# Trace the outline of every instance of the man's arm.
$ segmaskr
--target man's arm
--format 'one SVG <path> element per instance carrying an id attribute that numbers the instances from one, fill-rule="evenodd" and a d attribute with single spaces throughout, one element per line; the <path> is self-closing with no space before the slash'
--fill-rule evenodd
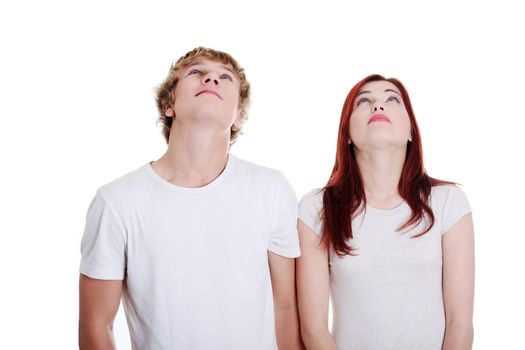
<path id="1" fill-rule="evenodd" d="M 284 350 L 288 349 L 292 350 L 304 349 L 301 341 L 297 305 L 295 282 L 295 258 L 287 258 L 268 251 L 268 257 L 272 284 L 274 301 L 274 306 L 276 330 L 277 341 L 279 350 Z"/>
<path id="2" fill-rule="evenodd" d="M 446 327 L 443 348 L 443 350 L 471 350 L 473 341 L 473 327 L 472 322 L 474 290 L 474 242 L 472 218 L 471 214 L 467 214 L 456 223 L 443 237 L 443 292 L 446 320 Z"/>
<path id="3" fill-rule="evenodd" d="M 328 255 L 325 249 L 319 246 L 320 238 L 305 224 L 299 219 L 298 227 L 301 249 L 301 255 L 297 260 L 297 277 L 298 301 L 301 324 L 301 332 L 304 343 L 308 349 L 331 350 L 335 350 L 336 346 L 328 329 L 329 282 L 329 274 Z"/>
<path id="4" fill-rule="evenodd" d="M 79 292 L 79 346 L 81 350 L 109 350 L 115 349 L 115 345 L 113 335 L 113 322 L 117 313 L 121 298 L 123 281 L 121 280 L 102 280 L 90 278 L 80 273 Z"/>

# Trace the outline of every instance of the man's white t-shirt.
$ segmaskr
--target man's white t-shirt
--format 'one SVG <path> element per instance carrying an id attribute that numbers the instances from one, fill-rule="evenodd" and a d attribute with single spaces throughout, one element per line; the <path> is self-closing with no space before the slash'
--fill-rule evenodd
<path id="1" fill-rule="evenodd" d="M 410 238 L 422 231 L 424 223 L 405 233 L 395 231 L 406 223 L 412 211 L 406 202 L 391 210 L 382 210 L 369 206 L 352 220 L 353 239 L 348 242 L 356 255 L 340 257 L 334 254 L 330 254 L 330 285 L 333 314 L 332 334 L 339 350 L 366 350 L 441 350 L 444 336 L 445 320 L 442 290 L 442 236 L 460 219 L 471 211 L 464 193 L 455 185 L 441 185 L 432 188 L 429 204 L 435 217 L 434 227 L 420 238 Z M 299 217 L 316 235 L 321 235 L 323 228 L 321 217 L 323 206 L 323 192 L 314 190 L 302 197 L 299 206 Z"/>
<path id="2" fill-rule="evenodd" d="M 280 172 L 242 160 L 230 154 L 225 169 L 214 181 L 204 187 L 194 188 L 179 187 L 166 181 L 155 172 L 149 163 L 99 189 L 88 210 L 85 230 L 81 245 L 82 257 L 79 272 L 91 278 L 107 280 L 125 280 L 123 298 L 133 349 L 251 349 L 276 349 L 272 290 L 268 261 L 268 250 L 285 257 L 293 258 L 301 255 L 296 228 L 297 218 L 297 200 L 291 185 Z"/>

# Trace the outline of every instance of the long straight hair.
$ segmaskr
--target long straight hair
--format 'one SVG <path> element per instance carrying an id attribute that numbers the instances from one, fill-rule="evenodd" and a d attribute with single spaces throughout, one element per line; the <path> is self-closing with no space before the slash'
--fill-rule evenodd
<path id="1" fill-rule="evenodd" d="M 387 79 L 380 75 L 374 74 L 363 79 L 354 86 L 348 94 L 343 107 L 340 121 L 337 144 L 336 159 L 332 173 L 327 184 L 323 189 L 323 209 L 322 213 L 323 229 L 321 244 L 327 249 L 332 249 L 338 256 L 353 255 L 353 248 L 349 245 L 348 240 L 353 238 L 352 225 L 352 219 L 359 214 L 366 203 L 366 198 L 362 178 L 356 161 L 354 146 L 350 143 L 349 127 L 355 99 L 362 87 L 366 84 L 373 81 L 387 81 L 395 85 L 400 92 L 411 123 L 411 140 L 407 144 L 405 160 L 398 185 L 398 192 L 411 209 L 412 213 L 409 219 L 397 230 L 400 231 L 417 226 L 423 219 L 427 223 L 423 231 L 413 236 L 413 238 L 422 236 L 432 228 L 435 218 L 428 202 L 432 186 L 450 183 L 429 177 L 424 168 L 421 139 L 419 130 L 407 91 L 401 82 L 393 77 Z"/>

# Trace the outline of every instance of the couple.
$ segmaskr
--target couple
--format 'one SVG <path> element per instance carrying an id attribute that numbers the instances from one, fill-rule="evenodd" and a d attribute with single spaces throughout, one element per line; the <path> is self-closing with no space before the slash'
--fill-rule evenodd
<path id="1" fill-rule="evenodd" d="M 133 349 L 276 349 L 446 349 L 470 349 L 473 337 L 472 320 L 474 277 L 473 231 L 469 205 L 462 191 L 454 184 L 429 177 L 423 168 L 421 138 L 407 92 L 399 81 L 372 74 L 353 86 L 344 104 L 340 123 L 335 166 L 326 187 L 307 193 L 298 204 L 291 186 L 281 172 L 256 165 L 229 154 L 229 148 L 236 140 L 247 117 L 250 88 L 243 69 L 228 53 L 200 47 L 185 54 L 171 68 L 167 77 L 157 91 L 157 105 L 168 149 L 162 157 L 100 188 L 89 207 L 81 246 L 79 339 L 80 349 L 114 349 L 112 326 L 122 295 Z M 332 299 L 334 322 L 332 333 L 328 331 L 329 293 Z"/>

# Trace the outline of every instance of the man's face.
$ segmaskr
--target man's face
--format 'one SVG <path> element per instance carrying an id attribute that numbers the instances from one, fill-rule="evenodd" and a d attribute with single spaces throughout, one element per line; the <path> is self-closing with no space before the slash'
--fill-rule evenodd
<path id="1" fill-rule="evenodd" d="M 237 119 L 238 111 L 240 83 L 231 66 L 203 58 L 196 58 L 192 63 L 179 72 L 179 80 L 174 92 L 174 105 L 166 108 L 165 112 L 167 116 L 175 117 L 174 123 L 184 123 L 188 121 L 197 122 L 207 128 L 219 128 L 224 131 L 229 130 L 234 123 L 238 123 Z"/>

